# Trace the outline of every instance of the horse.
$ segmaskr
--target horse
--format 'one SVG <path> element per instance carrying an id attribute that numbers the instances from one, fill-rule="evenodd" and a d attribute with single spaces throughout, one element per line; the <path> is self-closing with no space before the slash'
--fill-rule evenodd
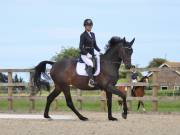
<path id="1" fill-rule="evenodd" d="M 106 93 L 108 112 L 108 119 L 113 121 L 118 119 L 112 116 L 112 93 L 121 97 L 123 101 L 123 107 L 122 118 L 126 119 L 127 117 L 127 108 L 126 95 L 119 91 L 117 89 L 115 86 L 119 78 L 119 69 L 122 61 L 125 65 L 126 69 L 130 69 L 132 67 L 131 60 L 131 56 L 133 52 L 133 50 L 132 46 L 135 40 L 135 37 L 131 42 L 127 42 L 125 38 L 121 39 L 120 37 L 112 37 L 107 44 L 105 53 L 100 55 L 100 62 L 101 66 L 99 75 L 94 77 L 96 84 L 94 88 L 92 88 L 88 86 L 88 82 L 89 80 L 87 76 L 81 76 L 76 73 L 76 69 L 77 59 L 75 58 L 65 58 L 57 62 L 47 61 L 43 61 L 38 64 L 34 69 L 35 70 L 34 81 L 34 85 L 36 86 L 40 86 L 39 82 L 41 79 L 41 74 L 45 76 L 44 77 L 48 79 L 49 78 L 47 74 L 46 73 L 46 64 L 48 64 L 52 65 L 52 67 L 50 71 L 50 75 L 54 83 L 55 87 L 53 91 L 51 92 L 47 98 L 47 100 L 44 112 L 44 118 L 51 119 L 52 119 L 49 115 L 49 109 L 51 104 L 56 97 L 57 97 L 62 91 L 64 95 L 66 100 L 67 106 L 76 114 L 79 119 L 83 121 L 87 121 L 89 119 L 80 114 L 79 112 L 75 107 L 73 103 L 70 91 L 70 85 L 82 90 L 104 90 Z"/>
<path id="2" fill-rule="evenodd" d="M 131 91 L 131 95 L 134 97 L 143 97 L 145 94 L 145 86 L 133 86 L 132 90 Z M 148 83 L 148 77 L 147 76 L 143 76 L 140 80 L 140 81 L 137 82 L 143 82 Z M 142 105 L 143 109 L 143 111 L 146 111 L 144 107 L 144 105 L 143 101 L 140 100 L 138 103 L 138 108 L 137 109 L 138 111 L 141 105 Z"/>
<path id="3" fill-rule="evenodd" d="M 145 86 L 133 86 L 132 90 L 131 91 L 131 96 L 136 97 L 143 97 L 145 95 L 144 88 L 145 90 Z M 117 89 L 126 95 L 127 95 L 127 88 L 124 86 L 118 86 Z M 147 84 L 148 80 L 148 77 L 147 76 L 143 76 L 140 80 L 140 81 L 137 82 L 146 82 Z M 139 110 L 141 104 L 143 107 L 143 111 L 145 111 L 144 105 L 143 101 L 139 101 L 138 103 L 138 107 L 137 110 Z M 122 105 L 122 101 L 118 101 L 118 103 L 121 107 Z"/>

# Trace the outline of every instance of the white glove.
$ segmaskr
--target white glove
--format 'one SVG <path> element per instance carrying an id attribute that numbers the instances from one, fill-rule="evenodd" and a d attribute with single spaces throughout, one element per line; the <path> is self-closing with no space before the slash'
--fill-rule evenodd
<path id="1" fill-rule="evenodd" d="M 101 55 L 103 53 L 99 52 L 96 52 L 97 55 Z"/>
<path id="2" fill-rule="evenodd" d="M 92 58 L 92 55 L 88 53 L 87 54 L 87 58 Z"/>

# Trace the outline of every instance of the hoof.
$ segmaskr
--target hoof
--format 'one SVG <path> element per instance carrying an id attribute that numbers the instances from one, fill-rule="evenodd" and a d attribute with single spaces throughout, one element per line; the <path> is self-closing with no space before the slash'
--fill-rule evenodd
<path id="1" fill-rule="evenodd" d="M 48 115 L 44 114 L 44 118 L 49 119 L 53 119 Z"/>
<path id="2" fill-rule="evenodd" d="M 147 109 L 143 108 L 143 112 L 146 112 L 146 110 Z"/>
<path id="3" fill-rule="evenodd" d="M 84 117 L 80 117 L 79 119 L 83 121 L 88 121 L 88 118 Z"/>
<path id="4" fill-rule="evenodd" d="M 112 117 L 107 118 L 111 121 L 118 121 L 118 119 L 113 117 Z"/>
<path id="5" fill-rule="evenodd" d="M 122 118 L 127 119 L 127 114 L 123 113 L 122 114 Z"/>

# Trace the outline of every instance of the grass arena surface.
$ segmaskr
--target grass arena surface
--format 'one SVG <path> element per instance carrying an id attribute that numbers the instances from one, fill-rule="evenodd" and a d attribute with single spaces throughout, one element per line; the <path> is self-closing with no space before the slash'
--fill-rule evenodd
<path id="1" fill-rule="evenodd" d="M 111 135 L 140 135 L 180 135 L 180 115 L 176 115 L 152 114 L 129 114 L 127 120 L 122 119 L 120 113 L 115 113 L 114 116 L 120 120 L 116 122 L 108 121 L 107 118 L 107 113 L 101 112 L 91 112 L 83 111 L 82 114 L 89 118 L 89 121 L 84 122 L 77 119 L 73 113 L 69 112 L 65 112 L 55 113 L 51 116 L 55 118 L 58 116 L 69 116 L 73 119 L 56 119 L 51 121 L 44 119 L 24 119 L 0 118 L 0 130 L 3 135 Z M 33 116 L 40 116 L 39 114 L 37 115 L 30 115 Z M 0 113 L 2 115 L 8 115 Z M 22 116 L 24 117 L 24 113 Z M 19 113 L 18 116 L 19 118 Z"/>

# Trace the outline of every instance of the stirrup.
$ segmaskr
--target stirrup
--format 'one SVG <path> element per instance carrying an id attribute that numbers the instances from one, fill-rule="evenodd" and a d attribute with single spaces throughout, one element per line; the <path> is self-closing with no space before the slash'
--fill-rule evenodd
<path id="1" fill-rule="evenodd" d="M 95 83 L 93 79 L 90 79 L 88 83 L 88 86 L 93 88 L 94 87 L 96 86 L 94 85 Z"/>

